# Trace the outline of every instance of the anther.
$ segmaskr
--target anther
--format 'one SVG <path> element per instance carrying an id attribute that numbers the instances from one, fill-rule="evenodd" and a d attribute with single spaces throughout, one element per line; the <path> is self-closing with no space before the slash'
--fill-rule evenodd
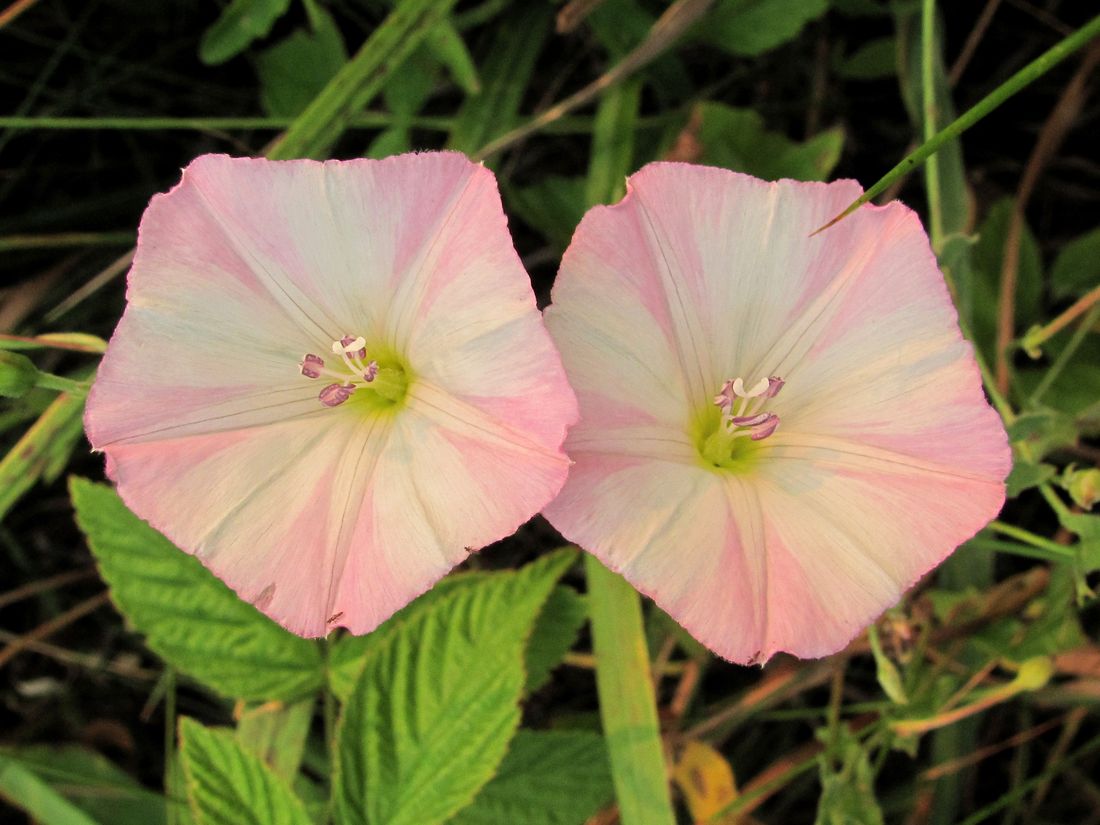
<path id="1" fill-rule="evenodd" d="M 376 361 L 372 360 L 366 366 L 366 368 L 362 375 L 365 382 L 369 383 L 373 381 L 377 375 L 379 370 L 379 367 Z"/>
<path id="2" fill-rule="evenodd" d="M 318 397 L 322 404 L 328 407 L 336 407 L 348 400 L 354 390 L 354 386 L 349 384 L 341 384 L 335 383 L 327 386 L 321 390 Z"/>
<path id="3" fill-rule="evenodd" d="M 324 360 L 315 354 L 306 354 L 300 364 L 301 374 L 309 378 L 314 379 L 319 377 L 324 367 Z"/>

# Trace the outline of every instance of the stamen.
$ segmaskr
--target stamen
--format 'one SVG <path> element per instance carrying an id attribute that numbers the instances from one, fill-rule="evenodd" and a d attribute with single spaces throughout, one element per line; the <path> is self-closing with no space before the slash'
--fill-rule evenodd
<path id="1" fill-rule="evenodd" d="M 769 384 L 769 385 L 763 397 L 766 398 L 776 397 L 785 384 L 784 380 L 775 376 L 771 376 L 767 379 Z"/>
<path id="2" fill-rule="evenodd" d="M 315 354 L 306 354 L 300 364 L 301 374 L 312 379 L 318 378 L 321 374 L 324 367 L 324 360 Z"/>
<path id="3" fill-rule="evenodd" d="M 368 383 L 373 382 L 377 375 L 379 370 L 379 367 L 376 361 L 372 360 L 366 366 L 362 374 L 363 379 Z"/>
<path id="4" fill-rule="evenodd" d="M 346 335 L 338 342 L 333 342 L 332 348 L 334 353 L 338 353 L 343 352 L 359 359 L 366 358 L 365 340 L 362 336 L 354 337 Z"/>
<path id="5" fill-rule="evenodd" d="M 723 410 L 727 414 L 732 406 L 733 398 L 733 393 L 732 389 L 733 381 L 727 379 L 718 393 L 714 398 L 713 403 Z"/>
<path id="6" fill-rule="evenodd" d="M 764 412 L 749 416 L 734 416 L 729 418 L 726 425 L 731 429 L 735 427 L 752 427 L 762 423 L 771 417 L 775 417 L 771 413 Z"/>
<path id="7" fill-rule="evenodd" d="M 318 397 L 322 404 L 328 407 L 336 407 L 348 400 L 355 388 L 349 384 L 345 385 L 333 383 L 327 386 L 320 392 Z"/>
<path id="8" fill-rule="evenodd" d="M 785 384 L 784 380 L 777 376 L 770 376 L 761 379 L 749 388 L 745 387 L 743 378 L 739 377 L 725 382 L 712 402 L 722 410 L 722 419 L 728 438 L 734 439 L 748 437 L 755 441 L 763 440 L 775 432 L 779 424 L 779 417 L 775 414 L 761 409 L 765 401 L 778 395 Z M 734 407 L 735 398 L 740 400 Z"/>
<path id="9" fill-rule="evenodd" d="M 768 414 L 768 420 L 751 428 L 750 433 L 751 440 L 756 441 L 763 440 L 775 432 L 780 422 L 779 416 L 773 414 Z"/>

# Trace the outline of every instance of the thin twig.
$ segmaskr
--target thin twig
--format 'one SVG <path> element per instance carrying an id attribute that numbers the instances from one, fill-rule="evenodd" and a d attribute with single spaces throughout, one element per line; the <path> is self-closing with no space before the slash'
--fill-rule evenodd
<path id="1" fill-rule="evenodd" d="M 7 606 L 39 593 L 58 588 L 74 582 L 94 577 L 96 573 L 94 568 L 88 567 L 81 569 L 69 571 L 31 582 L 4 593 L 0 594 L 0 609 Z"/>
<path id="2" fill-rule="evenodd" d="M 23 650 L 28 648 L 31 643 L 43 640 L 86 615 L 109 601 L 109 595 L 106 590 L 97 595 L 81 602 L 64 612 L 11 642 L 0 651 L 0 668 Z"/>
<path id="3" fill-rule="evenodd" d="M 3 28 L 29 9 L 39 1 L 37 0 L 16 0 L 1 12 L 0 10 L 0 29 Z"/>
<path id="4" fill-rule="evenodd" d="M 988 28 L 1002 0 L 988 0 L 966 41 L 962 50 L 950 70 L 948 78 L 949 83 L 952 88 L 956 85 L 968 64 L 981 40 Z"/>

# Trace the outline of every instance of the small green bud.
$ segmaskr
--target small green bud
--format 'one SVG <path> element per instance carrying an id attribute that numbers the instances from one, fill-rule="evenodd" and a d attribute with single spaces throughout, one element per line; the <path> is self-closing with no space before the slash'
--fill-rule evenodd
<path id="1" fill-rule="evenodd" d="M 39 372 L 29 358 L 14 352 L 0 350 L 0 396 L 13 397 L 20 397 L 36 386 Z"/>
<path id="2" fill-rule="evenodd" d="M 1100 469 L 1090 468 L 1081 470 L 1075 469 L 1072 465 L 1065 470 L 1061 482 L 1076 504 L 1084 510 L 1090 510 L 1100 498 Z"/>

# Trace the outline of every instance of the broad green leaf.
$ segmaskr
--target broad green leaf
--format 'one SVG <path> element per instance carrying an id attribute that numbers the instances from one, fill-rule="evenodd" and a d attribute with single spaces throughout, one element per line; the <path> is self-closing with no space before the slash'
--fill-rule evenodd
<path id="1" fill-rule="evenodd" d="M 321 7 L 311 4 L 310 22 L 312 30 L 299 29 L 277 44 L 259 54 L 256 63 L 260 84 L 261 101 L 266 113 L 276 117 L 294 117 L 300 114 L 336 74 L 347 60 L 347 53 L 343 39 L 332 17 Z"/>
<path id="2" fill-rule="evenodd" d="M 251 700 L 292 699 L 308 695 L 319 687 L 323 678 L 322 660 L 316 644 L 288 632 L 243 601 L 199 563 L 133 514 L 110 487 L 74 477 L 69 485 L 80 528 L 84 532 L 117 607 L 134 629 L 145 635 L 148 646 L 172 666 L 223 695 Z"/>
<path id="3" fill-rule="evenodd" d="M 793 141 L 781 134 L 766 130 L 762 117 L 752 110 L 735 108 L 719 103 L 708 102 L 696 106 L 692 122 L 698 124 L 697 139 L 703 148 L 701 162 L 747 173 L 770 180 L 785 178 L 814 181 L 826 179 L 839 159 L 844 140 L 844 132 L 838 128 L 825 131 L 802 143 Z"/>
<path id="4" fill-rule="evenodd" d="M 145 788 L 135 779 L 98 753 L 78 746 L 33 746 L 24 748 L 0 750 L 0 796 L 21 805 L 32 800 L 27 796 L 9 795 L 4 786 L 13 778 L 6 775 L 6 768 L 17 765 L 16 778 L 24 769 L 55 793 L 92 820 L 109 825 L 159 825 L 166 821 L 166 801 L 163 796 Z M 44 825 L 67 823 L 73 825 L 84 820 L 75 817 L 67 806 L 58 804 L 55 809 L 66 813 L 48 815 L 44 809 L 36 811 L 26 807 Z M 42 790 L 40 785 L 24 777 L 22 786 L 28 794 L 31 788 Z M 39 800 L 46 801 L 50 795 L 43 793 Z"/>
<path id="5" fill-rule="evenodd" d="M 973 634 L 972 643 L 987 660 L 997 658 L 1021 663 L 1033 658 L 1052 655 L 1087 644 L 1088 640 L 1082 630 L 1075 604 L 1074 572 L 1064 565 L 1051 568 L 1050 584 L 1042 594 L 1029 603 L 1024 618 L 1009 616 L 990 623 Z"/>
<path id="6" fill-rule="evenodd" d="M 732 54 L 740 56 L 755 56 L 779 46 L 797 37 L 806 24 L 824 15 L 828 8 L 827 0 L 718 0 L 712 12 L 699 24 L 698 31 L 702 39 Z"/>
<path id="7" fill-rule="evenodd" d="M 219 18 L 203 35 L 199 48 L 200 60 L 209 65 L 220 64 L 239 54 L 254 40 L 267 36 L 274 24 L 289 8 L 290 0 L 233 0 L 223 11 Z"/>
<path id="8" fill-rule="evenodd" d="M 641 97 L 642 83 L 635 77 L 602 96 L 597 111 L 591 156 L 585 190 L 585 201 L 587 205 L 618 201 L 625 193 L 626 175 L 633 170 L 634 134 Z"/>
<path id="9" fill-rule="evenodd" d="M 567 247 L 577 226 L 584 214 L 586 183 L 584 178 L 546 175 L 535 183 L 522 187 L 504 185 L 504 196 L 510 211 L 539 232 L 558 249 L 563 250 Z"/>
<path id="10" fill-rule="evenodd" d="M 522 3 L 505 18 L 499 26 L 481 73 L 483 84 L 480 94 L 467 97 L 457 115 L 447 147 L 470 154 L 506 132 L 517 123 L 520 104 L 534 69 L 535 62 L 550 30 L 553 12 L 548 3 Z"/>
<path id="11" fill-rule="evenodd" d="M 188 788 L 188 796 L 198 825 L 312 825 L 302 801 L 296 797 L 288 785 L 282 780 L 260 759 L 240 746 L 230 731 L 206 728 L 194 720 L 185 717 L 180 719 L 180 753 Z"/>
<path id="12" fill-rule="evenodd" d="M 314 696 L 304 700 L 287 705 L 280 702 L 268 702 L 255 706 L 245 708 L 238 719 L 236 737 L 240 745 L 263 760 L 279 776 L 288 781 L 292 780 L 298 772 L 313 716 L 315 701 Z"/>
<path id="13" fill-rule="evenodd" d="M 455 587 L 396 626 L 366 660 L 361 676 L 338 724 L 336 749 L 338 765 L 334 782 L 337 822 L 341 825 L 435 825 L 469 804 L 498 768 L 520 719 L 519 704 L 524 685 L 524 646 L 537 615 L 558 578 L 575 559 L 575 552 L 566 549 L 545 557 L 519 571 L 493 574 L 467 586 Z"/>
<path id="14" fill-rule="evenodd" d="M 569 587 L 559 585 L 551 592 L 536 621 L 526 652 L 527 685 L 524 692 L 531 693 L 541 688 L 549 679 L 552 672 L 575 643 L 580 630 L 587 618 L 587 606 L 585 598 Z"/>
<path id="15" fill-rule="evenodd" d="M 840 60 L 836 66 L 836 72 L 841 77 L 853 80 L 872 80 L 893 76 L 897 71 L 897 51 L 895 38 L 891 36 L 869 41 L 852 53 Z"/>
<path id="16" fill-rule="evenodd" d="M 837 727 L 838 740 L 832 754 L 840 764 L 834 768 L 829 751 L 818 757 L 819 775 L 822 789 L 814 825 L 883 825 L 883 815 L 874 793 L 874 772 L 864 746 L 850 732 L 845 724 Z M 829 743 L 829 732 L 823 729 L 818 731 L 818 738 Z"/>
<path id="17" fill-rule="evenodd" d="M 518 730 L 496 776 L 482 789 L 473 802 L 448 821 L 449 825 L 582 825 L 601 808 L 611 802 L 614 794 L 606 747 L 600 735 L 585 731 L 544 731 Z"/>
<path id="18" fill-rule="evenodd" d="M 1100 226 L 1068 243 L 1059 253 L 1052 266 L 1050 278 L 1055 298 L 1077 297 L 1100 285 Z"/>
<path id="19" fill-rule="evenodd" d="M 71 802 L 66 799 L 33 771 L 5 752 L 0 751 L 0 798 L 25 811 L 40 825 L 99 825 L 96 821 Z"/>
<path id="20" fill-rule="evenodd" d="M 442 598 L 460 589 L 472 586 L 489 578 L 492 574 L 481 572 L 465 572 L 451 575 L 436 583 L 432 588 L 388 619 L 371 633 L 359 636 L 345 635 L 338 638 L 332 646 L 328 659 L 328 671 L 329 689 L 341 702 L 346 703 L 351 697 L 367 659 L 387 646 L 401 627 Z"/>

